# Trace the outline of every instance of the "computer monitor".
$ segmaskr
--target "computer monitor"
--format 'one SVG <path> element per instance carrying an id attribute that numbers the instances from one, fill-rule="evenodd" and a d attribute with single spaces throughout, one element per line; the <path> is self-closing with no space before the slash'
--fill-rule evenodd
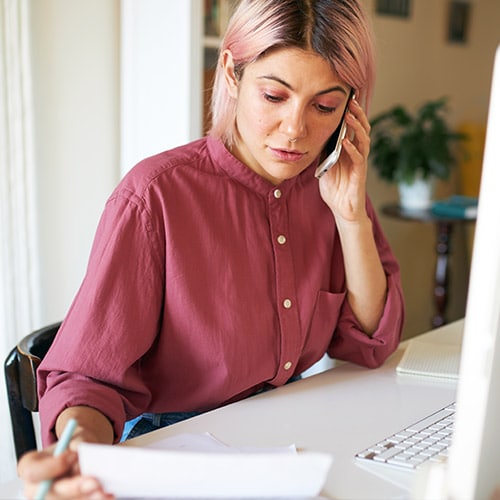
<path id="1" fill-rule="evenodd" d="M 500 486 L 500 44 L 496 51 L 491 89 L 485 146 L 481 179 L 478 209 L 467 300 L 460 368 L 460 378 L 457 391 L 457 408 L 454 433 L 445 478 L 446 497 L 453 500 L 464 499 L 490 499 L 495 487 Z"/>

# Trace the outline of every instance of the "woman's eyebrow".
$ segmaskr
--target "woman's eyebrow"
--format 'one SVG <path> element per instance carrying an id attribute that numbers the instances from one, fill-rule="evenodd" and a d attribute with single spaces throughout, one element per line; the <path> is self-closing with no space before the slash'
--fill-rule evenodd
<path id="1" fill-rule="evenodd" d="M 340 85 L 337 85 L 335 86 L 319 92 L 317 95 L 321 95 L 336 91 L 338 91 L 346 95 L 347 97 L 348 93 L 348 89 L 347 91 L 345 88 Z"/>
<path id="2" fill-rule="evenodd" d="M 260 79 L 267 79 L 275 81 L 281 84 L 290 90 L 294 90 L 293 86 L 284 80 L 278 77 L 271 74 L 272 75 L 264 75 L 257 78 Z M 327 94 L 331 92 L 338 91 L 343 93 L 347 96 L 348 92 L 343 86 L 339 85 L 335 85 L 334 87 L 328 88 L 317 93 L 316 95 L 322 95 Z"/>

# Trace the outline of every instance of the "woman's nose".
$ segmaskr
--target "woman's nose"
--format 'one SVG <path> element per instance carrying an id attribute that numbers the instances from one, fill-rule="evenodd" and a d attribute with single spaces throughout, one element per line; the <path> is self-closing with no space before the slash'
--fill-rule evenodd
<path id="1" fill-rule="evenodd" d="M 288 138 L 292 139 L 296 139 L 305 136 L 306 127 L 305 112 L 301 109 L 293 109 L 286 112 L 285 111 L 282 121 L 280 129 Z"/>

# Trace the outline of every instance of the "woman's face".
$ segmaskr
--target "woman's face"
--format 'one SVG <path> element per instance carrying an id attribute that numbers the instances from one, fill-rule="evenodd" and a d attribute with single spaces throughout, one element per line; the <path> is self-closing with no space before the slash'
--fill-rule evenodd
<path id="1" fill-rule="evenodd" d="M 339 125 L 348 98 L 349 88 L 332 70 L 328 62 L 316 53 L 293 48 L 284 48 L 272 52 L 245 67 L 242 77 L 238 80 L 234 75 L 232 56 L 228 50 L 224 55 L 226 80 L 232 97 L 237 99 L 236 114 L 236 139 L 232 149 L 233 154 L 255 172 L 276 185 L 286 179 L 292 178 L 307 168 L 320 153 L 326 141 Z"/>

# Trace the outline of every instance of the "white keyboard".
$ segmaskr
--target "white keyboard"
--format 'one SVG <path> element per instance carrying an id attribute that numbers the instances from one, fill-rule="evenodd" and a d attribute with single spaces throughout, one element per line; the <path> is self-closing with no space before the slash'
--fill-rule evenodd
<path id="1" fill-rule="evenodd" d="M 455 408 L 455 402 L 448 406 L 379 442 L 363 451 L 356 454 L 356 459 L 371 461 L 411 469 L 417 468 L 428 461 L 434 461 L 441 462 L 446 461 L 453 431 Z"/>

